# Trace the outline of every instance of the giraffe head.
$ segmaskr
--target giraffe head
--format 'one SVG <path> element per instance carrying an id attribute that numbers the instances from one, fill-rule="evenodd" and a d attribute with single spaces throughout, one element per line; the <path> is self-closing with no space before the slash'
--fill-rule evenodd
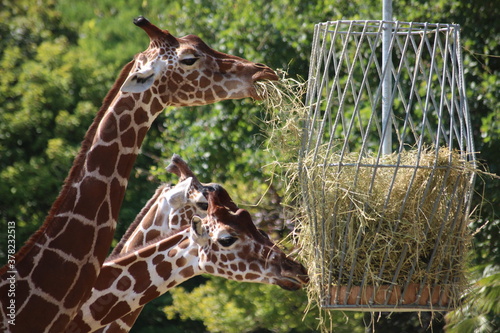
<path id="1" fill-rule="evenodd" d="M 208 205 L 208 201 L 205 195 L 205 191 L 200 191 L 194 183 L 193 177 L 189 177 L 181 181 L 170 190 L 165 193 L 165 197 L 158 210 L 160 213 L 169 211 L 168 221 L 170 230 L 177 230 L 185 225 L 185 221 L 189 221 L 194 215 L 205 216 L 207 213 Z M 157 223 L 162 223 L 162 219 L 158 219 Z M 168 209 L 164 208 L 168 205 Z"/>
<path id="2" fill-rule="evenodd" d="M 239 208 L 232 200 L 226 190 L 220 185 L 216 183 L 201 183 L 194 174 L 191 170 L 186 162 L 178 155 L 174 154 L 171 159 L 171 163 L 167 166 L 166 170 L 177 175 L 179 177 L 179 181 L 181 182 L 188 178 L 192 178 L 192 192 L 196 193 L 197 191 L 203 193 L 208 198 L 208 192 L 212 192 L 216 191 L 221 203 L 222 201 L 226 207 L 231 211 L 236 212 Z"/>
<path id="3" fill-rule="evenodd" d="M 235 212 L 229 210 L 220 199 L 216 191 L 209 193 L 209 203 L 208 214 L 204 219 L 194 216 L 191 222 L 191 237 L 199 246 L 199 265 L 201 270 L 210 274 L 238 281 L 254 282 L 277 285 L 286 290 L 298 290 L 309 281 L 307 271 L 304 266 L 288 257 L 274 244 L 264 232 L 256 228 L 249 213 L 241 208 Z"/>
<path id="4" fill-rule="evenodd" d="M 176 174 L 181 182 L 192 178 L 192 187 L 199 189 L 208 197 L 209 205 L 208 215 L 204 220 L 211 221 L 213 230 L 205 227 L 201 217 L 195 216 L 192 221 L 193 236 L 199 241 L 206 242 L 200 253 L 200 258 L 205 258 L 211 260 L 202 266 L 208 273 L 236 280 L 276 284 L 285 289 L 292 290 L 298 289 L 308 281 L 306 269 L 300 264 L 288 258 L 269 238 L 262 230 L 257 229 L 247 211 L 238 208 L 224 188 L 217 183 L 204 184 L 200 183 L 185 161 L 179 155 L 174 154 L 166 170 Z M 206 248 L 211 254 L 201 255 Z M 245 258 L 238 257 L 243 254 L 247 254 Z M 238 255 L 234 255 L 235 250 Z M 239 274 L 234 271 L 239 270 Z"/>
<path id="5" fill-rule="evenodd" d="M 162 235 L 168 234 L 189 224 L 191 218 L 195 215 L 205 217 L 207 213 L 208 203 L 207 197 L 209 191 L 217 191 L 220 196 L 230 197 L 226 192 L 219 184 L 202 184 L 197 178 L 183 159 L 179 155 L 174 154 L 169 165 L 166 170 L 179 176 L 179 181 L 175 186 L 171 186 L 164 184 L 158 188 L 153 196 L 131 224 L 122 238 L 111 254 L 114 255 L 121 253 L 125 253 L 135 248 L 151 241 Z M 235 211 L 239 208 L 230 200 L 224 200 L 229 203 L 231 210 Z"/>
<path id="6" fill-rule="evenodd" d="M 166 30 L 161 30 L 143 17 L 135 18 L 134 23 L 145 31 L 150 38 L 150 44 L 148 49 L 136 55 L 133 66 L 121 88 L 122 92 L 142 93 L 155 86 L 161 98 L 161 104 L 178 106 L 191 105 L 204 105 L 227 99 L 238 99 L 248 97 L 260 99 L 253 84 L 259 80 L 277 80 L 278 77 L 274 71 L 267 66 L 213 50 L 198 37 L 194 35 L 177 38 L 172 35 Z"/>

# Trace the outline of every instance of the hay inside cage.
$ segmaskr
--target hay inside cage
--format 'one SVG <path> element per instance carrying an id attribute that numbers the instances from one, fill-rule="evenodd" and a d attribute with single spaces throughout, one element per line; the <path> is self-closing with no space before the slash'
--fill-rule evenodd
<path id="1" fill-rule="evenodd" d="M 428 303 L 400 288 L 385 290 L 391 286 L 440 286 L 441 290 L 436 305 L 446 306 L 450 300 L 456 300 L 466 284 L 465 263 L 470 239 L 463 207 L 463 194 L 469 187 L 472 165 L 460 159 L 460 154 L 446 149 L 428 149 L 423 151 L 411 150 L 381 157 L 369 156 L 360 158 L 359 153 L 350 153 L 341 157 L 332 153 L 322 158 L 328 165 L 316 165 L 305 158 L 300 177 L 305 200 L 297 212 L 301 218 L 297 218 L 303 260 L 314 263 L 312 276 L 316 283 L 310 288 L 333 288 L 328 295 L 333 299 L 323 300 L 328 304 L 377 304 Z M 348 291 L 356 294 L 355 300 L 347 299 L 337 286 L 379 288 L 385 296 L 375 294 L 364 298 L 356 289 Z M 426 293 L 424 288 L 417 293 Z M 322 289 L 313 292 L 320 294 Z"/>
<path id="2" fill-rule="evenodd" d="M 334 307 L 349 310 L 392 309 L 401 305 L 409 306 L 397 311 L 414 311 L 420 309 L 444 310 L 455 306 L 467 283 L 466 274 L 467 251 L 471 243 L 471 235 L 467 227 L 469 217 L 465 193 L 471 189 L 471 176 L 477 171 L 474 163 L 463 158 L 464 154 L 446 147 L 407 148 L 399 153 L 382 155 L 353 152 L 340 154 L 340 149 L 325 145 L 310 151 L 298 161 L 297 157 L 301 146 L 302 126 L 308 111 L 301 102 L 303 85 L 291 80 L 282 80 L 280 84 L 261 85 L 261 93 L 266 95 L 269 115 L 270 150 L 275 154 L 282 178 L 287 184 L 287 211 L 294 217 L 301 260 L 308 265 L 311 281 L 308 287 L 310 299 L 315 300 L 324 308 Z"/>

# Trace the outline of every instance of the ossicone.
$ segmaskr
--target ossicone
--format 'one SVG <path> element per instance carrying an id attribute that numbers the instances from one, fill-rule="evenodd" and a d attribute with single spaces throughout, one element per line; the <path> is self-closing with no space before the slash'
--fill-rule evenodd
<path id="1" fill-rule="evenodd" d="M 179 44 L 176 38 L 170 34 L 167 30 L 163 30 L 152 24 L 149 20 L 142 16 L 138 16 L 133 20 L 134 24 L 144 30 L 148 35 L 151 41 L 159 40 L 167 42 L 172 45 Z"/>

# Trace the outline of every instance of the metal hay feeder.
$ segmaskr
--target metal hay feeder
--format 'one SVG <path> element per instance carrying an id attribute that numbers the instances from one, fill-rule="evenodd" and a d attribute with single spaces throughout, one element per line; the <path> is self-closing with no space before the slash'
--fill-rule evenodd
<path id="1" fill-rule="evenodd" d="M 465 91 L 458 25 L 380 21 L 336 21 L 317 24 L 315 28 L 306 101 L 307 113 L 305 117 L 299 160 L 299 179 L 306 219 L 311 227 L 312 282 L 318 286 L 321 307 L 328 309 L 367 311 L 443 311 L 456 306 L 465 284 L 464 265 L 470 238 L 467 228 L 474 177 L 475 156 Z M 381 49 L 385 33 L 385 51 Z"/>

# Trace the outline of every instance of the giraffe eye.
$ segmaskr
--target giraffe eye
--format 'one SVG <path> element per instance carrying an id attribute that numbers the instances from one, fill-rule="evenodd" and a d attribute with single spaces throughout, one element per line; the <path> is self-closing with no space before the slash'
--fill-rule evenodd
<path id="1" fill-rule="evenodd" d="M 187 58 L 180 60 L 181 63 L 185 65 L 190 66 L 194 64 L 198 59 L 199 58 Z"/>
<path id="2" fill-rule="evenodd" d="M 200 202 L 196 203 L 197 207 L 201 209 L 202 210 L 208 210 L 208 203 L 204 202 Z"/>
<path id="3" fill-rule="evenodd" d="M 235 243 L 236 242 L 238 238 L 233 236 L 225 236 L 218 239 L 218 243 L 224 247 L 228 247 Z"/>

